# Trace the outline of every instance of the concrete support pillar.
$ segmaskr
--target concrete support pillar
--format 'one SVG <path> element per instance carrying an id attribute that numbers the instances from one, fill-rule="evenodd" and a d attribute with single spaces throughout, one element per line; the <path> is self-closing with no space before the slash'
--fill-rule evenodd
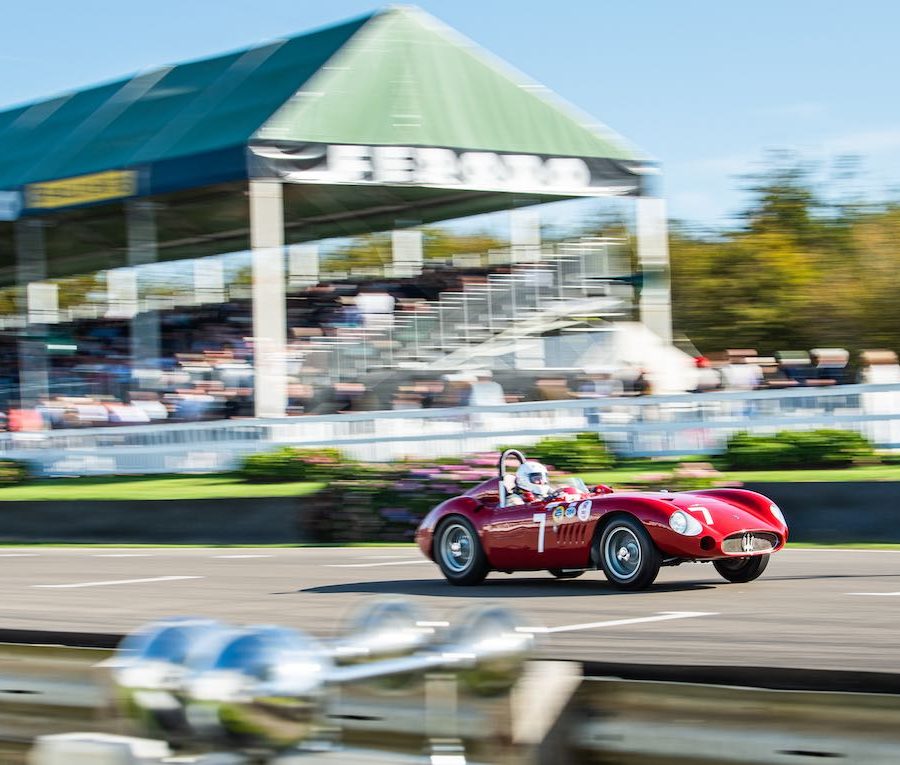
<path id="1" fill-rule="evenodd" d="M 152 363 L 161 356 L 160 330 L 160 313 L 155 310 L 141 310 L 140 299 L 135 268 L 139 266 L 155 263 L 157 259 L 157 233 L 155 209 L 153 202 L 137 199 L 126 202 L 126 214 L 128 245 L 127 263 L 131 268 L 129 278 L 122 277 L 123 286 L 126 279 L 133 288 L 134 312 L 127 312 L 130 319 L 130 353 L 132 365 Z"/>
<path id="2" fill-rule="evenodd" d="M 665 199 L 656 197 L 642 196 L 636 198 L 636 233 L 639 268 L 643 279 L 639 306 L 640 320 L 666 343 L 672 343 L 672 323 L 667 222 Z"/>
<path id="3" fill-rule="evenodd" d="M 134 267 L 122 267 L 106 271 L 106 282 L 107 308 L 104 317 L 115 319 L 129 319 L 133 321 L 137 314 L 138 308 L 138 294 L 137 275 Z"/>
<path id="4" fill-rule="evenodd" d="M 286 313 L 283 202 L 282 185 L 277 181 L 250 181 L 250 209 L 254 359 L 255 413 L 257 417 L 285 417 L 287 402 L 286 367 Z"/>
<path id="5" fill-rule="evenodd" d="M 224 301 L 225 292 L 223 263 L 220 259 L 213 257 L 194 259 L 193 264 L 194 300 L 197 304 L 209 303 L 220 303 Z"/>
<path id="6" fill-rule="evenodd" d="M 320 264 L 319 259 L 319 245 L 314 243 L 292 245 L 288 248 L 289 266 L 289 274 L 288 283 L 291 288 L 301 288 L 314 286 L 319 283 Z"/>
<path id="7" fill-rule="evenodd" d="M 542 243 L 540 211 L 534 207 L 525 207 L 511 210 L 509 214 L 510 218 L 510 242 L 513 263 L 521 263 L 536 262 L 540 260 L 541 247 Z"/>
<path id="8" fill-rule="evenodd" d="M 55 324 L 59 322 L 58 296 L 58 286 L 55 282 L 43 281 L 27 283 L 26 291 L 27 313 L 27 323 L 36 325 Z"/>
<path id="9" fill-rule="evenodd" d="M 18 355 L 19 359 L 19 391 L 20 405 L 23 409 L 32 407 L 41 399 L 48 397 L 49 391 L 46 333 L 46 326 L 42 323 L 26 324 L 19 341 Z M 47 270 L 43 220 L 26 218 L 16 222 L 16 272 L 17 286 L 24 302 L 26 315 L 33 313 L 29 300 L 36 298 L 33 285 L 46 279 Z"/>
<path id="10" fill-rule="evenodd" d="M 392 276 L 400 278 L 412 278 L 421 275 L 424 261 L 423 244 L 423 236 L 420 230 L 412 228 L 393 230 L 392 235 Z"/>

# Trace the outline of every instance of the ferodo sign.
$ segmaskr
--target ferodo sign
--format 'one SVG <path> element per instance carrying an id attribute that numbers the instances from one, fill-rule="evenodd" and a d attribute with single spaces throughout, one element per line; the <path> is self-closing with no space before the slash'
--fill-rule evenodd
<path id="1" fill-rule="evenodd" d="M 463 150 L 434 147 L 380 146 L 305 143 L 301 144 L 255 144 L 250 147 L 250 173 L 255 178 L 270 177 L 296 183 L 410 185 L 557 194 L 636 194 L 639 174 L 646 171 L 635 163 L 626 164 L 606 159 L 550 156 L 545 155 Z"/>

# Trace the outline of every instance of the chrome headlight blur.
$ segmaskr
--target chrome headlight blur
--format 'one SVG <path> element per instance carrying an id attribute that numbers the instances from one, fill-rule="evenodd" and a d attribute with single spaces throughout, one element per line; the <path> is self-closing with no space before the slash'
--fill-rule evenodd
<path id="1" fill-rule="evenodd" d="M 769 509 L 772 514 L 782 525 L 787 526 L 786 520 L 782 511 L 776 504 L 772 503 L 769 507 Z"/>
<path id="2" fill-rule="evenodd" d="M 669 525 L 672 530 L 679 534 L 687 536 L 698 536 L 702 531 L 702 527 L 698 520 L 692 516 L 680 510 L 676 510 L 669 518 Z"/>

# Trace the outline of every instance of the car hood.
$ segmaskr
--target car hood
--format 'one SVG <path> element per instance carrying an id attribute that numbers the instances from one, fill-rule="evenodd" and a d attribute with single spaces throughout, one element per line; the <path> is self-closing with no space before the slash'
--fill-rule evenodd
<path id="1" fill-rule="evenodd" d="M 679 509 L 686 512 L 700 522 L 704 527 L 724 537 L 749 530 L 775 530 L 776 524 L 770 519 L 762 517 L 741 504 L 718 497 L 707 496 L 700 494 L 673 492 L 639 492 L 631 496 L 656 499 L 672 507 L 672 511 Z M 620 493 L 606 496 L 621 496 Z"/>

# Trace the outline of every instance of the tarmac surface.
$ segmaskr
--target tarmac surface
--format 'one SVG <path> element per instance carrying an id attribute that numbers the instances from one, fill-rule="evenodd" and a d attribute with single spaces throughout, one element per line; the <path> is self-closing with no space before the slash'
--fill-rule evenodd
<path id="1" fill-rule="evenodd" d="M 601 662 L 749 667 L 753 666 L 900 673 L 900 551 L 789 549 L 774 556 L 761 579 L 745 585 L 727 584 L 710 565 L 690 564 L 663 569 L 654 587 L 642 593 L 621 593 L 611 588 L 598 571 L 574 580 L 556 580 L 546 573 L 491 574 L 483 586 L 460 588 L 446 584 L 435 565 L 423 558 L 415 548 L 227 548 L 80 549 L 0 547 L 0 629 L 122 634 L 157 618 L 179 615 L 206 616 L 237 624 L 275 623 L 302 629 L 321 637 L 337 636 L 354 609 L 374 599 L 404 599 L 420 607 L 428 620 L 453 622 L 465 607 L 495 603 L 516 610 L 537 633 L 542 657 Z"/>

